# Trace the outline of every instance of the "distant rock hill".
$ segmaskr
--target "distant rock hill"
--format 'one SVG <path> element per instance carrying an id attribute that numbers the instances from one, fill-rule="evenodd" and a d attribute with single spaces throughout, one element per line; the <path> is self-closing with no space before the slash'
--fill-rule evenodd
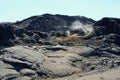
<path id="1" fill-rule="evenodd" d="M 73 35 L 77 34 L 77 37 L 83 38 L 88 40 L 92 38 L 98 36 L 96 37 L 103 35 L 107 35 L 113 33 L 113 34 L 117 34 L 118 37 L 120 33 L 120 19 L 114 18 L 104 18 L 98 21 L 94 21 L 93 19 L 84 17 L 82 16 L 71 16 L 63 15 L 55 14 L 57 15 L 48 14 L 44 14 L 39 16 L 35 16 L 22 20 L 23 21 L 18 21 L 14 23 L 1 23 L 0 26 L 0 44 L 1 46 L 5 46 L 20 45 L 53 45 L 62 43 L 63 44 L 62 45 L 67 45 L 68 44 L 69 41 L 69 45 L 70 45 L 72 41 L 75 41 L 76 44 L 76 40 L 71 40 L 66 41 L 63 42 L 59 41 L 61 38 L 62 40 L 65 36 L 66 38 L 66 32 L 70 32 L 68 33 L 73 36 Z M 89 33 L 90 29 L 88 31 L 89 26 L 94 29 L 93 30 L 92 33 L 88 34 L 90 35 L 87 34 L 87 38 L 85 33 Z M 80 41 L 77 41 L 77 45 L 79 42 Z M 58 41 L 56 41 L 56 39 L 57 39 Z M 71 37 L 69 38 L 71 39 Z M 63 43 L 66 42 L 64 44 Z M 76 29 L 73 29 L 74 28 Z"/>
<path id="2" fill-rule="evenodd" d="M 48 14 L 44 14 L 40 16 L 34 16 L 19 22 L 14 23 L 15 25 L 29 30 L 38 30 L 47 32 L 59 30 L 59 29 L 64 30 L 65 26 L 71 26 L 71 24 L 75 21 L 79 21 L 84 24 L 91 24 L 95 22 L 93 19 L 88 18 L 81 16 L 82 17 L 78 16 L 74 16 L 60 15 L 54 15 Z"/>

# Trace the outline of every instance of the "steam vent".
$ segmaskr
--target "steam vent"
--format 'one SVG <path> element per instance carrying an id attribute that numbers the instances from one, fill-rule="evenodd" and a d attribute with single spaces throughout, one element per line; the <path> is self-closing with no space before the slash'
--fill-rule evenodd
<path id="1" fill-rule="evenodd" d="M 21 21 L 19 21 L 12 23 L 4 22 L 6 23 L 0 23 L 0 80 L 120 80 L 120 46 L 120 20 L 119 18 L 115 18 L 105 17 L 97 21 L 93 20 L 93 19 L 82 16 L 72 16 L 56 14 L 55 15 L 51 14 L 42 14 L 44 15 L 33 16 L 25 19 Z"/>

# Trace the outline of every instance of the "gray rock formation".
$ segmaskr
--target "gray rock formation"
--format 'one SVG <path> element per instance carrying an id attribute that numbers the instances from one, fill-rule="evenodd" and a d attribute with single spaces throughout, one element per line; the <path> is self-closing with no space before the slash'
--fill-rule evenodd
<path id="1" fill-rule="evenodd" d="M 105 53 L 103 49 L 103 55 L 101 52 L 101 56 L 98 56 L 96 52 L 98 52 L 93 48 L 82 46 L 71 47 L 59 46 L 34 46 L 30 47 L 26 46 L 15 46 L 13 47 L 5 48 L 1 50 L 0 55 L 0 60 L 1 64 L 0 68 L 0 72 L 4 72 L 5 73 L 0 73 L 0 78 L 4 80 L 5 79 L 18 79 L 18 80 L 23 78 L 28 79 L 48 78 L 55 78 L 69 76 L 76 74 L 93 71 L 105 71 L 111 68 L 112 68 L 116 67 L 120 65 L 120 57 L 115 55 L 116 54 L 110 54 L 109 51 Z M 24 77 L 25 76 L 27 77 Z"/>

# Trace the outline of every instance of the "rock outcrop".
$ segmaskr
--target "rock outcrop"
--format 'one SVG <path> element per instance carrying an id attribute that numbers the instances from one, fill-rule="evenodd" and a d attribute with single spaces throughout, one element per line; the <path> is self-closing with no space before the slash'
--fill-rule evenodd
<path id="1" fill-rule="evenodd" d="M 94 24 L 95 27 L 95 31 L 96 35 L 104 35 L 112 33 L 119 34 L 120 34 L 120 19 L 116 18 L 104 18 Z"/>

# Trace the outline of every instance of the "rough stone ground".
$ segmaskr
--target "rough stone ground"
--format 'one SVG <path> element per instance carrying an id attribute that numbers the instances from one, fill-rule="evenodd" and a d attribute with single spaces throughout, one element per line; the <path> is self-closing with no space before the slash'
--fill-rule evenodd
<path id="1" fill-rule="evenodd" d="M 118 80 L 120 79 L 119 74 L 120 68 L 116 68 L 120 65 L 120 57 L 115 55 L 116 54 L 109 54 L 106 50 L 106 54 L 104 51 L 101 53 L 100 53 L 95 49 L 90 47 L 82 46 L 75 46 L 71 47 L 61 46 L 12 46 L 14 47 L 5 48 L 0 50 L 0 79 L 3 80 Z M 110 77 L 113 76 L 112 78 Z"/>

